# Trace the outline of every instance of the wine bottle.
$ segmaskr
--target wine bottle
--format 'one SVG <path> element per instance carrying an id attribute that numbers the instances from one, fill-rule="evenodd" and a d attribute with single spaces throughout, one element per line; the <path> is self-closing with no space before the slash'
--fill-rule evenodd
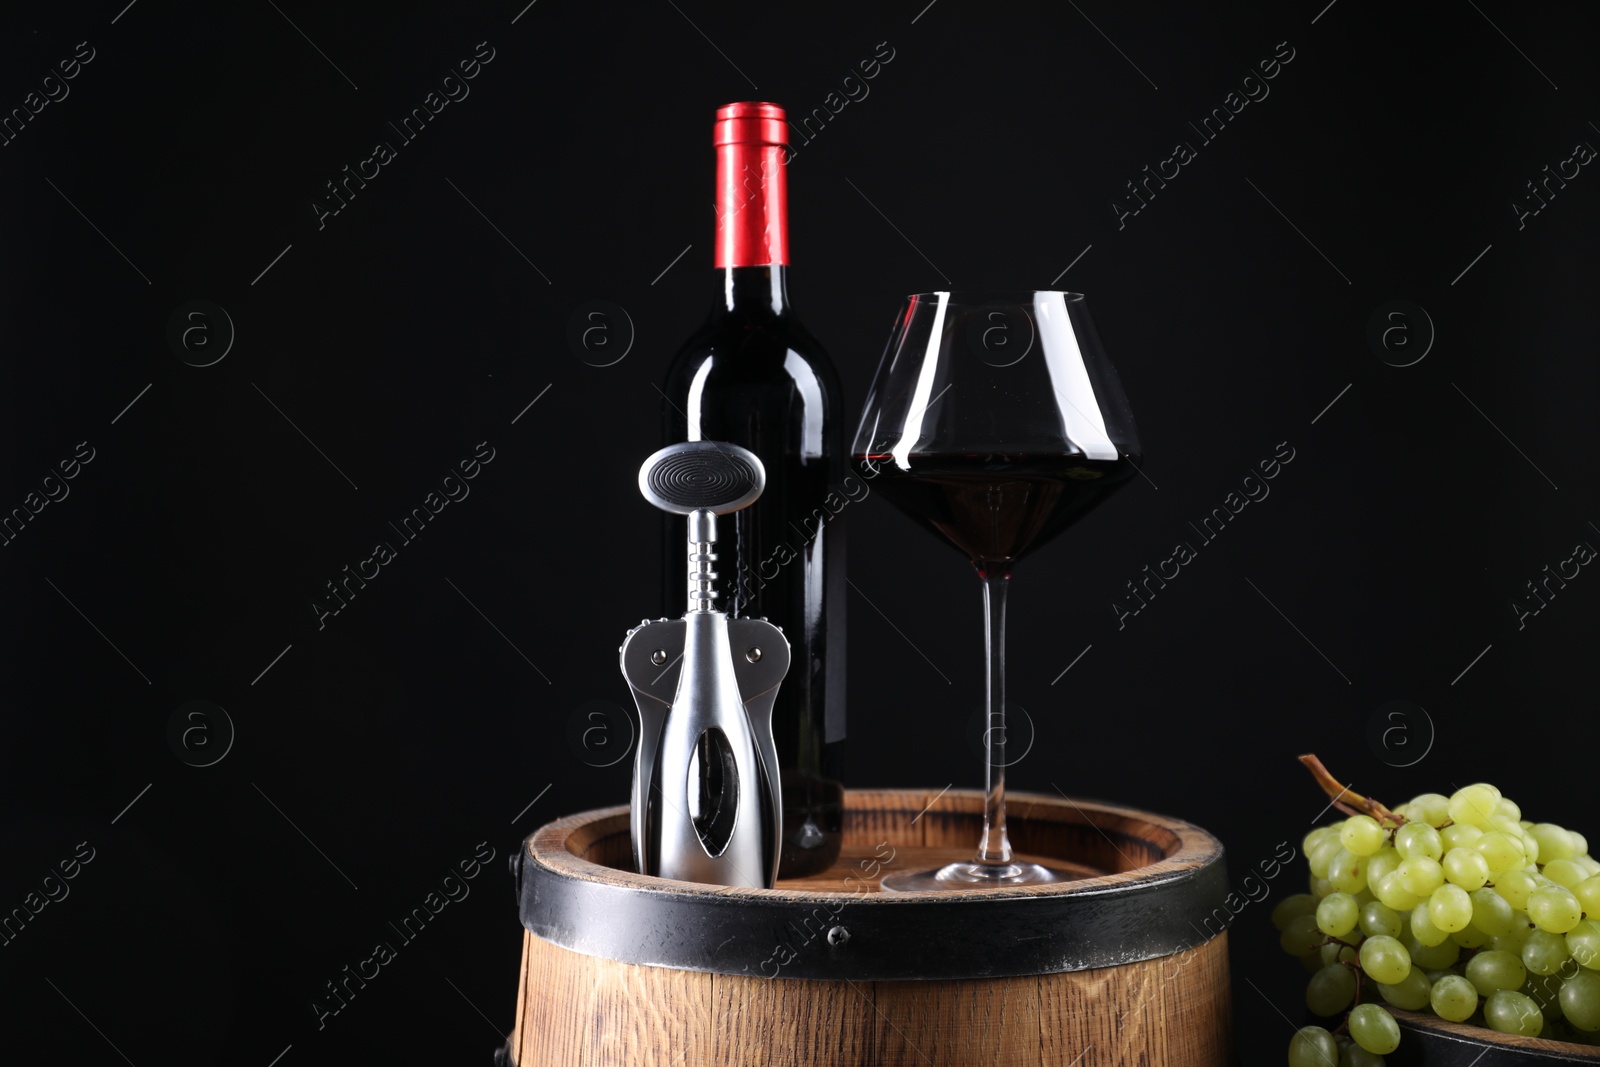
<path id="1" fill-rule="evenodd" d="M 791 646 L 791 665 L 772 712 L 783 803 L 780 879 L 826 870 L 840 853 L 843 798 L 839 759 L 845 730 L 845 566 L 843 481 L 848 472 L 843 449 L 841 391 L 833 365 L 790 308 L 787 290 L 788 253 L 785 114 L 781 106 L 749 101 L 721 107 L 713 127 L 716 162 L 715 302 L 706 321 L 674 357 L 664 386 L 665 443 L 720 439 L 754 451 L 766 468 L 766 489 L 756 502 L 724 523 L 717 567 L 721 610 L 738 617 L 763 617 L 781 627 Z M 684 610 L 685 519 L 669 516 L 664 536 L 665 614 L 675 617 Z"/>

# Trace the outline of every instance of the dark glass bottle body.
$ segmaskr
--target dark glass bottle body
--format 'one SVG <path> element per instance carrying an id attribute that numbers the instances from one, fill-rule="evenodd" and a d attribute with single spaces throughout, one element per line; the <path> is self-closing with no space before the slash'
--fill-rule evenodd
<path id="1" fill-rule="evenodd" d="M 827 869 L 839 855 L 842 826 L 841 750 L 845 723 L 845 551 L 842 512 L 846 506 L 841 391 L 832 363 L 790 310 L 783 265 L 718 268 L 718 300 L 708 320 L 674 357 L 665 384 L 664 444 L 690 440 L 723 440 L 748 448 L 760 458 L 766 470 L 766 489 L 754 504 L 719 524 L 719 605 L 732 616 L 767 618 L 781 627 L 791 646 L 791 667 L 780 688 L 772 717 L 784 808 L 779 878 L 797 877 Z M 664 614 L 675 617 L 685 610 L 685 518 L 664 516 Z"/>

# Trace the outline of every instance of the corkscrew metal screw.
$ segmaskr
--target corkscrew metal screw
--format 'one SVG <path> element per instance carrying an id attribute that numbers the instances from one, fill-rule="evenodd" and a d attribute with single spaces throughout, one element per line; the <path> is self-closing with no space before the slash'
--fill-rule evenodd
<path id="1" fill-rule="evenodd" d="M 771 717 L 778 688 L 790 664 L 789 644 L 779 628 L 763 619 L 731 619 L 717 608 L 717 517 L 746 508 L 760 496 L 766 479 L 763 465 L 753 453 L 732 444 L 702 441 L 677 444 L 653 453 L 640 468 L 639 487 L 645 499 L 664 511 L 688 517 L 688 606 L 682 619 L 645 621 L 630 631 L 621 647 L 621 670 L 633 691 L 641 722 L 632 793 L 631 832 L 636 870 L 661 877 L 726 885 L 770 888 L 776 879 L 782 827 L 781 790 Z"/>

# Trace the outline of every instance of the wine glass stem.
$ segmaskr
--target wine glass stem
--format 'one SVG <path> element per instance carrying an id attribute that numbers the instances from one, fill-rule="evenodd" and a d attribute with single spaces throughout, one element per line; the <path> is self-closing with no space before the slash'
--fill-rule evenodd
<path id="1" fill-rule="evenodd" d="M 1009 863 L 1013 857 L 1006 826 L 1004 784 L 1006 759 L 1005 686 L 1005 609 L 1009 575 L 1003 569 L 997 572 L 984 570 L 981 574 L 985 611 L 986 680 L 986 790 L 983 832 L 976 858 L 978 863 L 999 865 Z"/>

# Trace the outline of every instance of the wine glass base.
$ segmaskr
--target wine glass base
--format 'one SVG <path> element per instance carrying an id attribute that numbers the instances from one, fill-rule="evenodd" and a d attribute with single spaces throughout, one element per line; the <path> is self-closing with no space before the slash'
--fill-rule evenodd
<path id="1" fill-rule="evenodd" d="M 977 890 L 1056 883 L 1071 880 L 1074 876 L 1066 872 L 1053 870 L 1031 862 L 985 863 L 970 860 L 951 863 L 935 870 L 898 873 L 886 876 L 880 882 L 882 890 L 892 892 Z"/>

